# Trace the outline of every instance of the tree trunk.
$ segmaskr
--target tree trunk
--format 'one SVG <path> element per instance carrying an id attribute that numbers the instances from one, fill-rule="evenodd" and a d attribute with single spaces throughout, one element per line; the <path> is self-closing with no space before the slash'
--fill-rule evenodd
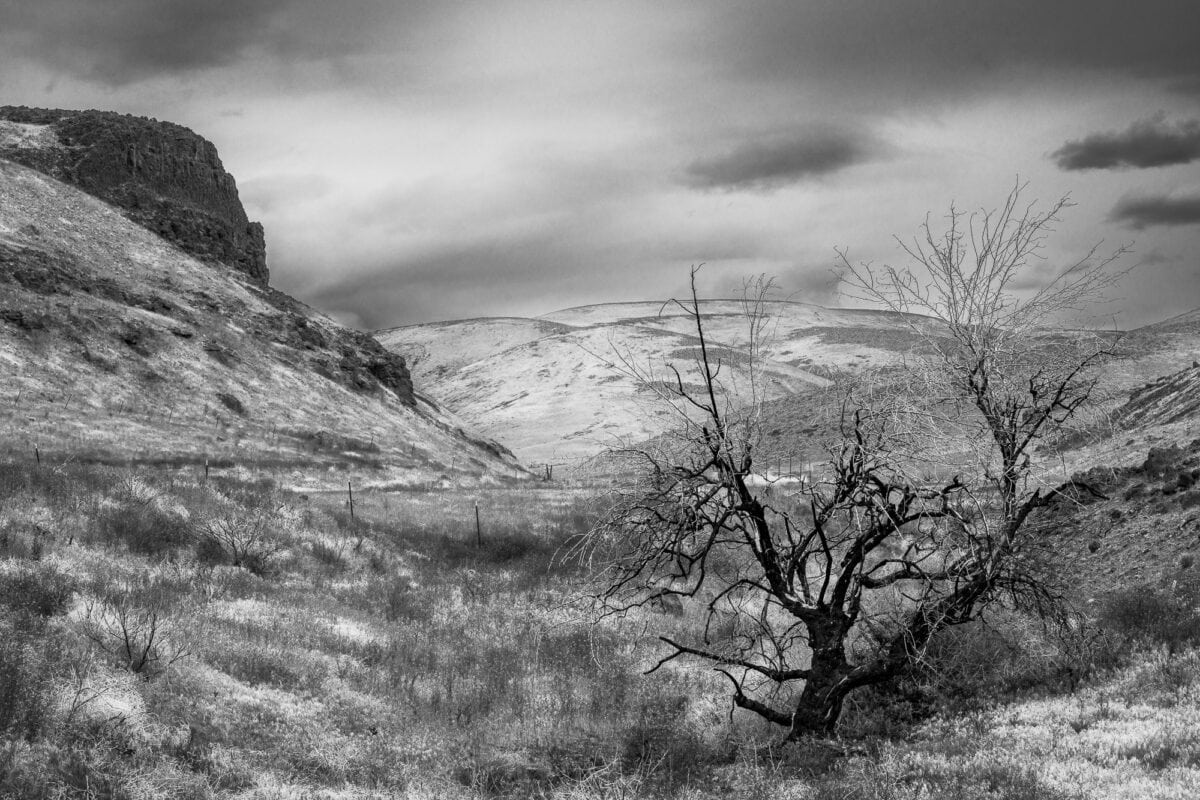
<path id="1" fill-rule="evenodd" d="M 809 669 L 811 673 L 805 684 L 792 716 L 792 723 L 786 741 L 795 741 L 814 736 L 832 736 L 843 709 L 843 703 L 848 690 L 843 680 L 852 670 L 845 660 L 843 649 L 839 646 L 814 651 Z"/>

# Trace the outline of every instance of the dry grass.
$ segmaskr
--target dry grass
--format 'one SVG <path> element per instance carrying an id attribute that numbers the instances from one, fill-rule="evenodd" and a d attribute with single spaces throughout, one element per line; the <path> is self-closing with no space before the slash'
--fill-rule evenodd
<path id="1" fill-rule="evenodd" d="M 210 481 L 126 471 L 0 468 L 0 707 L 0 797 L 208 797 L 903 798 L 1191 797 L 1200 786 L 1197 698 L 1200 660 L 1191 650 L 1153 652 L 1069 697 L 1026 685 L 1050 680 L 1026 669 L 969 714 L 954 705 L 919 722 L 921 714 L 880 726 L 882 702 L 866 701 L 847 718 L 847 739 L 834 748 L 768 749 L 777 733 L 729 709 L 723 686 L 706 673 L 672 665 L 647 678 L 639 674 L 655 660 L 654 632 L 685 621 L 658 615 L 591 626 L 567 603 L 579 576 L 555 556 L 562 541 L 590 525 L 598 510 L 594 499 L 550 488 L 356 494 L 353 518 L 343 495 L 295 495 L 263 482 Z M 211 518 L 269 513 L 272 568 L 261 571 L 237 565 L 202 532 Z M 978 663 L 999 651 L 966 637 Z"/>

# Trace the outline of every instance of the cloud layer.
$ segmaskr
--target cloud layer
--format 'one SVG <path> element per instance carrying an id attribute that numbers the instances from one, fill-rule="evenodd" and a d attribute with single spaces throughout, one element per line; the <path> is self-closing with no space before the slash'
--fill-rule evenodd
<path id="1" fill-rule="evenodd" d="M 1136 230 L 1144 230 L 1153 226 L 1179 226 L 1200 225 L 1200 195 L 1186 196 L 1167 196 L 1163 195 L 1122 198 L 1111 213 L 1110 218 L 1114 221 L 1122 223 Z"/>
<path id="2" fill-rule="evenodd" d="M 1051 156 L 1063 170 L 1112 169 L 1117 168 L 1149 168 L 1189 163 L 1200 158 L 1200 120 L 1193 119 L 1170 125 L 1162 114 L 1136 122 L 1124 131 L 1093 134 L 1082 139 L 1067 142 Z"/>
<path id="3" fill-rule="evenodd" d="M 825 281 L 835 245 L 853 248 L 855 260 L 897 260 L 892 234 L 911 234 L 928 212 L 995 205 L 1018 175 L 1043 199 L 1073 192 L 1078 205 L 1047 248 L 1055 264 L 1104 237 L 1115 240 L 1139 229 L 1139 250 L 1171 253 L 1162 275 L 1190 275 L 1183 256 L 1200 248 L 1186 188 L 1200 186 L 1200 48 L 1195 46 L 1193 0 L 1007 0 L 1003 3 L 964 3 L 959 0 L 752 0 L 734 5 L 720 0 L 491 0 L 357 0 L 351 4 L 320 0 L 0 0 L 0 91 L 6 102 L 56 107 L 100 107 L 176 121 L 215 141 L 251 215 L 265 222 L 273 280 L 290 293 L 368 327 L 459 316 L 545 312 L 554 306 L 667 295 L 681 288 L 689 265 L 703 261 L 715 291 L 748 273 L 771 272 L 815 302 L 828 302 Z M 1179 277 L 1162 290 L 1181 312 L 1200 303 L 1200 286 Z"/>
<path id="4" fill-rule="evenodd" d="M 258 54 L 284 60 L 337 58 L 367 50 L 373 45 L 372 26 L 385 22 L 392 14 L 383 0 L 359 0 L 348 14 L 341 5 L 317 0 L 207 0 L 201 4 L 190 0 L 106 0 L 102 3 L 73 0 L 39 0 L 35 3 L 4 3 L 0 12 L 0 28 L 5 44 L 71 75 L 115 88 L 150 78 L 182 74 L 232 64 Z"/>
<path id="5" fill-rule="evenodd" d="M 687 167 L 687 183 L 705 189 L 763 191 L 776 189 L 812 178 L 830 174 L 866 160 L 872 153 L 863 138 L 848 131 L 828 130 L 796 136 L 744 142 L 722 155 L 697 159 Z"/>

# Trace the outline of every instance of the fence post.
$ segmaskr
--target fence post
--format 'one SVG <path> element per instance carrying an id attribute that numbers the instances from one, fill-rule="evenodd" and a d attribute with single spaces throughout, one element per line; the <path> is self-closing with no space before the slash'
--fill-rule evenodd
<path id="1" fill-rule="evenodd" d="M 477 547 L 482 549 L 482 539 L 480 519 L 480 514 L 478 501 L 475 501 L 474 506 L 475 515 L 476 537 Z"/>
<path id="2" fill-rule="evenodd" d="M 347 482 L 348 489 L 349 510 L 351 519 L 353 521 L 355 516 L 354 511 L 354 503 L 352 489 L 352 485 L 350 481 Z"/>

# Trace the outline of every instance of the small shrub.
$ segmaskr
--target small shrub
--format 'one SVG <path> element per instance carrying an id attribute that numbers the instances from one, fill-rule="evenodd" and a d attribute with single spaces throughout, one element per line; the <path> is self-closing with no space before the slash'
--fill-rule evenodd
<path id="1" fill-rule="evenodd" d="M 1146 459 L 1141 466 L 1142 472 L 1151 477 L 1162 477 L 1183 459 L 1185 453 L 1180 447 L 1157 447 L 1151 448 Z"/>
<path id="2" fill-rule="evenodd" d="M 1086 484 L 1094 488 L 1101 490 L 1111 485 L 1118 477 L 1117 471 L 1110 467 L 1095 466 L 1084 472 L 1077 472 L 1072 475 L 1072 480 L 1077 482 Z"/>
<path id="3" fill-rule="evenodd" d="M 80 628 L 81 633 L 123 667 L 148 678 L 161 672 L 177 661 L 189 655 L 189 650 L 178 634 L 177 619 L 185 611 L 178 587 L 170 586 L 146 577 L 137 582 L 105 584 L 96 587 L 96 596 L 86 601 Z"/>
<path id="4" fill-rule="evenodd" d="M 1200 616 L 1197 612 L 1194 598 L 1185 597 L 1183 592 L 1147 585 L 1113 592 L 1103 604 L 1099 617 L 1101 624 L 1131 642 L 1165 645 L 1172 654 L 1185 646 L 1200 641 Z"/>
<path id="5" fill-rule="evenodd" d="M 537 536 L 530 534 L 503 534 L 485 539 L 483 546 L 483 553 L 485 558 L 493 563 L 504 564 L 533 557 L 538 558 L 547 558 L 553 554 L 552 549 L 548 547 L 546 542 Z"/>
<path id="6" fill-rule="evenodd" d="M 100 539 L 111 544 L 123 543 L 133 552 L 150 556 L 167 557 L 192 544 L 193 536 L 187 521 L 174 514 L 161 510 L 153 501 L 138 501 L 134 500 L 116 507 L 103 510 L 94 523 L 94 530 Z"/>
<path id="7" fill-rule="evenodd" d="M 241 400 L 232 394 L 222 392 L 217 394 L 218 400 L 229 410 L 243 417 L 247 416 L 247 411 Z"/>
<path id="8" fill-rule="evenodd" d="M 901 683 L 899 696 L 916 703 L 913 716 L 917 718 L 928 710 L 921 708 L 919 698 L 923 696 L 930 708 L 957 712 L 977 710 L 1024 692 L 1064 689 L 1072 691 L 1094 672 L 1115 666 L 1112 642 L 1104 630 L 1079 618 L 1054 622 L 1007 611 L 995 613 L 987 622 L 980 621 L 950 628 L 937 635 L 930 643 L 922 663 Z"/>
<path id="9" fill-rule="evenodd" d="M 1122 745 L 1117 751 L 1117 757 L 1137 761 L 1149 770 L 1157 771 L 1172 767 L 1192 769 L 1200 765 L 1200 734 L 1191 729 L 1167 728 L 1155 732 L 1143 739 Z"/>
<path id="10" fill-rule="evenodd" d="M 476 542 L 474 536 L 463 538 L 456 536 L 444 536 L 438 541 L 441 551 L 440 557 L 448 564 L 456 566 L 471 565 L 489 565 L 506 566 L 524 562 L 546 567 L 550 566 L 558 546 L 549 539 L 524 531 L 490 531 L 484 527 L 481 544 Z"/>
<path id="11" fill-rule="evenodd" d="M 311 552 L 316 561 L 335 571 L 340 571 L 347 566 L 345 555 L 347 544 L 346 540 L 342 539 L 336 543 L 331 543 L 322 538 L 317 538 L 311 544 Z"/>
<path id="12" fill-rule="evenodd" d="M 624 734 L 622 752 L 623 759 L 628 768 L 649 771 L 655 781 L 664 784 L 663 789 L 673 788 L 686 784 L 704 771 L 711 760 L 700 734 L 687 718 L 687 696 L 671 696 L 650 698 L 643 706 L 637 720 Z"/>
<path id="13" fill-rule="evenodd" d="M 0 498 L 8 499 L 14 497 L 28 488 L 30 479 L 30 471 L 26 465 L 11 461 L 0 462 Z"/>
<path id="14" fill-rule="evenodd" d="M 407 578 L 400 576 L 396 576 L 390 580 L 386 587 L 385 594 L 385 617 L 388 622 L 407 621 L 425 621 L 431 617 L 433 605 L 428 598 L 423 598 Z"/>
<path id="15" fill-rule="evenodd" d="M 248 480 L 231 475 L 212 475 L 205 486 L 218 496 L 247 507 L 257 508 L 277 504 L 278 496 L 278 488 L 274 480 L 268 477 L 263 477 L 252 480 Z M 214 459 L 213 466 L 219 465 L 225 468 L 233 466 L 234 462 L 224 462 Z"/>
<path id="16" fill-rule="evenodd" d="M 45 639 L 24 634 L 17 630 L 0 625 L 0 738 L 18 738 L 31 742 L 41 735 L 49 722 L 53 705 L 52 666 L 55 660 L 47 651 L 47 643 Z"/>
<path id="17" fill-rule="evenodd" d="M 38 526 L 16 521 L 0 527 L 0 557 L 4 557 L 22 560 L 40 560 L 44 552 L 44 544 L 45 532 Z"/>
<path id="18" fill-rule="evenodd" d="M 477 756 L 454 770 L 454 777 L 460 784 L 472 788 L 482 797 L 546 797 L 552 788 L 553 776 L 546 764 L 533 760 L 521 753 L 500 753 L 488 756 Z"/>
<path id="19" fill-rule="evenodd" d="M 211 340 L 204 343 L 203 348 L 206 353 L 224 367 L 232 369 L 237 367 L 240 362 L 239 354 L 233 349 L 221 342 Z"/>
<path id="20" fill-rule="evenodd" d="M 199 536 L 206 540 L 210 561 L 215 548 L 220 548 L 233 566 L 245 568 L 255 575 L 264 576 L 272 571 L 274 559 L 287 547 L 276 528 L 277 521 L 272 513 L 263 510 L 249 511 L 238 509 L 225 509 L 199 522 L 197 526 Z"/>
<path id="21" fill-rule="evenodd" d="M 207 567 L 229 565 L 230 561 L 226 548 L 216 539 L 208 536 L 200 536 L 196 545 L 196 558 L 200 564 Z"/>
<path id="22" fill-rule="evenodd" d="M 329 675 L 329 668 L 325 661 L 308 653 L 274 647 L 264 644 L 253 644 L 224 652 L 215 658 L 215 665 L 230 675 L 247 683 L 293 690 L 320 685 Z"/>
<path id="23" fill-rule="evenodd" d="M 922 667 L 915 676 L 918 684 L 944 704 L 948 703 L 953 710 L 970 710 L 989 705 L 998 698 L 1051 681 L 1054 675 L 1053 665 L 1027 647 L 1030 643 L 1016 626 L 972 624 L 948 628 L 930 642 Z"/>
<path id="24" fill-rule="evenodd" d="M 61 571 L 54 564 L 40 563 L 17 566 L 12 569 L 0 571 L 0 607 L 16 612 L 17 619 L 44 618 L 62 614 L 68 609 L 78 588 L 78 582 L 70 575 Z"/>
<path id="25" fill-rule="evenodd" d="M 838 728 L 839 735 L 849 739 L 879 738 L 894 739 L 908 735 L 913 725 L 934 713 L 934 704 L 926 691 L 913 680 L 899 680 L 892 683 L 866 687 L 848 697 Z"/>

